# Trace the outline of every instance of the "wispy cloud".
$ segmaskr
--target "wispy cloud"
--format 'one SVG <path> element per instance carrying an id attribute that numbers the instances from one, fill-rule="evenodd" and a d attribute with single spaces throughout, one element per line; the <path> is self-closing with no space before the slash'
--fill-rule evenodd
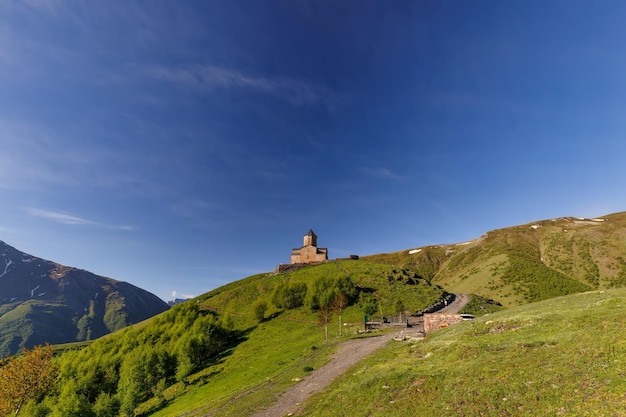
<path id="1" fill-rule="evenodd" d="M 361 172 L 368 176 L 374 177 L 382 179 L 387 179 L 398 180 L 402 178 L 397 174 L 384 167 L 375 168 L 367 167 L 362 167 Z"/>
<path id="2" fill-rule="evenodd" d="M 130 226 L 111 225 L 98 222 L 82 217 L 65 212 L 45 210 L 34 208 L 27 208 L 26 211 L 29 215 L 53 221 L 57 223 L 66 225 L 89 226 L 95 226 L 110 229 L 131 231 L 135 229 L 134 227 Z"/>
<path id="3" fill-rule="evenodd" d="M 339 104 L 342 100 L 339 95 L 324 85 L 305 81 L 301 79 L 281 76 L 270 77 L 253 74 L 249 74 L 233 69 L 210 65 L 208 66 L 196 66 L 189 68 L 175 68 L 157 67 L 149 69 L 147 73 L 154 79 L 180 84 L 201 91 L 206 91 L 217 88 L 230 89 L 236 88 L 249 90 L 283 99 L 296 106 L 324 105 L 332 108 Z"/>
<path id="4" fill-rule="evenodd" d="M 66 213 L 43 210 L 38 209 L 34 208 L 27 209 L 27 213 L 34 217 L 38 217 L 48 219 L 54 221 L 58 223 L 72 225 L 96 225 L 97 223 L 93 221 L 83 218 Z"/>

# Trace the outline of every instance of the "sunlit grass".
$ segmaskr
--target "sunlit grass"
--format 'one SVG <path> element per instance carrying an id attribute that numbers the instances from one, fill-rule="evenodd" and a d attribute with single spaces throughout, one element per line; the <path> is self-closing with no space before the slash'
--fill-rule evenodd
<path id="1" fill-rule="evenodd" d="M 587 293 L 551 300 L 497 313 L 451 327 L 431 334 L 426 341 L 411 344 L 396 343 L 360 364 L 338 380 L 325 392 L 312 398 L 303 415 L 316 416 L 366 415 L 371 416 L 426 416 L 441 415 L 464 416 L 611 416 L 626 415 L 626 323 L 623 319 L 626 308 L 626 289 L 601 293 Z"/>

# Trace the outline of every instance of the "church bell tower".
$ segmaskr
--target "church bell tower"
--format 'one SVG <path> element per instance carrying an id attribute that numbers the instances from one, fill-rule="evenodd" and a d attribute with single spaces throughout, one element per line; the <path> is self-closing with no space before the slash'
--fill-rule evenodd
<path id="1" fill-rule="evenodd" d="M 304 236 L 303 246 L 317 246 L 317 237 L 311 228 Z"/>

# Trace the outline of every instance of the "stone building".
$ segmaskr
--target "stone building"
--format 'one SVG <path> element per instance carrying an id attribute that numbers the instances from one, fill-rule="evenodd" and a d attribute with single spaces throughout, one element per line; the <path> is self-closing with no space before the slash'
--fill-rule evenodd
<path id="1" fill-rule="evenodd" d="M 321 262 L 328 260 L 328 248 L 317 248 L 317 237 L 311 229 L 304 235 L 303 246 L 300 248 L 296 248 L 291 251 L 290 264 L 310 263 Z"/>

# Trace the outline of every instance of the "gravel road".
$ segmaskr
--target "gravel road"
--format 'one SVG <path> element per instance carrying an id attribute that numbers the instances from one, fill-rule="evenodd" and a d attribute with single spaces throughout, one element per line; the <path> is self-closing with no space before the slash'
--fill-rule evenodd
<path id="1" fill-rule="evenodd" d="M 301 408 L 300 404 L 312 394 L 322 390 L 333 380 L 362 359 L 384 346 L 401 332 L 399 331 L 380 336 L 356 339 L 343 343 L 332 357 L 329 363 L 311 373 L 310 375 L 297 384 L 291 387 L 277 399 L 273 405 L 252 415 L 251 417 L 279 417 L 297 414 Z M 436 313 L 457 314 L 469 301 L 469 296 L 464 294 L 455 294 L 454 301 Z"/>
<path id="2" fill-rule="evenodd" d="M 280 417 L 292 414 L 296 414 L 300 409 L 300 403 L 312 394 L 321 390 L 327 386 L 333 379 L 342 374 L 350 367 L 383 346 L 390 340 L 400 332 L 393 332 L 381 336 L 356 339 L 343 343 L 332 357 L 330 362 L 315 371 L 296 385 L 290 388 L 278 398 L 277 402 L 269 408 L 258 412 L 252 415 L 252 417 Z"/>

